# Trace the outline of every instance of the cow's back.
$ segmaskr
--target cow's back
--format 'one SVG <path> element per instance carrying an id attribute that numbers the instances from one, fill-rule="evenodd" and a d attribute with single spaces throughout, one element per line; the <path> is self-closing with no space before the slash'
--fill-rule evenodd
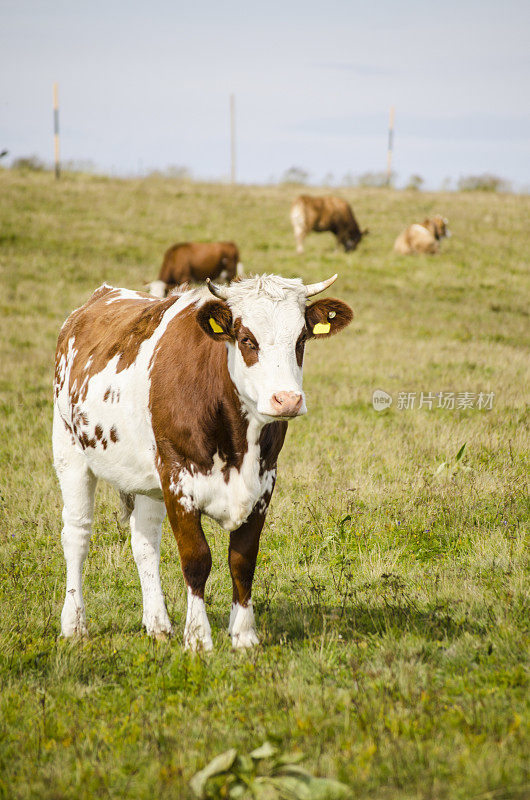
<path id="1" fill-rule="evenodd" d="M 56 411 L 73 444 L 83 452 L 90 468 L 95 475 L 108 481 L 124 491 L 154 491 L 160 487 L 155 462 L 154 440 L 149 412 L 150 368 L 155 349 L 170 319 L 185 300 L 175 297 L 160 301 L 137 292 L 103 286 L 80 308 L 71 314 L 61 330 L 56 351 L 54 389 Z"/>
<path id="2" fill-rule="evenodd" d="M 208 278 L 215 281 L 225 270 L 230 280 L 235 276 L 240 253 L 233 242 L 212 242 L 208 243 L 194 242 L 177 244 L 168 249 L 165 254 L 159 276 L 159 280 L 169 286 L 178 285 L 190 281 L 203 282 Z"/>

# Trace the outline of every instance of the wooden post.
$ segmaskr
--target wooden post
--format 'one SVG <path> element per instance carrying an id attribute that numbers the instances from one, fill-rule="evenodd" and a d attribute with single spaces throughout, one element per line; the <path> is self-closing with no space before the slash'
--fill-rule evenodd
<path id="1" fill-rule="evenodd" d="M 394 106 L 390 106 L 389 131 L 388 141 L 387 160 L 387 168 L 386 183 L 389 187 L 391 183 L 392 171 L 392 156 L 393 150 L 394 128 L 394 120 L 395 110 Z"/>
<path id="2" fill-rule="evenodd" d="M 230 141 L 231 163 L 230 176 L 231 184 L 235 184 L 236 180 L 236 150 L 235 127 L 235 99 L 234 94 L 230 94 Z"/>
<path id="3" fill-rule="evenodd" d="M 59 116 L 58 93 L 58 83 L 53 83 L 53 100 L 54 122 L 54 151 L 55 173 L 55 178 L 60 179 L 60 168 L 59 145 Z"/>

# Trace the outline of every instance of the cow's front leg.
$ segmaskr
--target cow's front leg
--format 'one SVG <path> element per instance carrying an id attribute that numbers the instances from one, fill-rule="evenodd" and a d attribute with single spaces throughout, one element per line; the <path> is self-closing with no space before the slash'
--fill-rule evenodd
<path id="1" fill-rule="evenodd" d="M 260 535 L 264 524 L 268 501 L 260 500 L 247 521 L 230 535 L 229 556 L 229 563 L 233 586 L 233 597 L 229 625 L 229 633 L 232 638 L 232 644 L 234 648 L 242 648 L 249 647 L 260 643 L 255 629 L 255 621 L 251 595 L 252 585 L 258 552 Z"/>
<path id="2" fill-rule="evenodd" d="M 189 510 L 183 506 L 177 496 L 170 491 L 164 492 L 169 519 L 178 545 L 183 574 L 187 585 L 188 595 L 187 613 L 184 634 L 184 644 L 187 650 L 211 650 L 213 646 L 210 626 L 206 611 L 204 600 L 205 587 L 211 568 L 212 561 L 210 549 L 201 526 L 199 511 L 195 509 Z"/>

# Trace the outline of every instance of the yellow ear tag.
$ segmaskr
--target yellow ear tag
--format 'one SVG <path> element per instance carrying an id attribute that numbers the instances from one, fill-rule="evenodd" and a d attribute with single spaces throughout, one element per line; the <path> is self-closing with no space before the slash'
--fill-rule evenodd
<path id="1" fill-rule="evenodd" d="M 223 330 L 215 320 L 211 317 L 210 316 L 209 321 L 210 326 L 215 333 L 223 333 Z"/>
<path id="2" fill-rule="evenodd" d="M 323 323 L 318 322 L 313 328 L 313 333 L 316 335 L 329 333 L 331 325 L 329 322 Z"/>

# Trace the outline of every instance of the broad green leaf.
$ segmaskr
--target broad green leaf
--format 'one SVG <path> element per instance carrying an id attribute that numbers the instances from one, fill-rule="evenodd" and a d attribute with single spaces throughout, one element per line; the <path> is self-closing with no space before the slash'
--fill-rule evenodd
<path id="1" fill-rule="evenodd" d="M 448 465 L 448 462 L 444 461 L 439 465 L 434 474 L 437 475 L 439 474 L 446 469 L 447 469 Z"/>
<path id="2" fill-rule="evenodd" d="M 459 450 L 456 456 L 456 461 L 458 462 L 461 458 L 463 454 L 466 447 L 467 442 L 462 445 L 462 446 Z"/>
<path id="3" fill-rule="evenodd" d="M 285 753 L 276 758 L 276 763 L 280 765 L 294 764 L 298 763 L 306 758 L 305 754 L 301 752 L 294 752 L 290 753 Z"/>
<path id="4" fill-rule="evenodd" d="M 274 755 L 277 751 L 275 747 L 267 740 L 263 745 L 254 750 L 249 754 L 252 759 L 257 760 L 268 758 Z"/>
<path id="5" fill-rule="evenodd" d="M 233 748 L 218 755 L 204 768 L 195 774 L 190 781 L 190 786 L 197 797 L 201 799 L 205 797 L 204 791 L 207 780 L 214 776 L 228 771 L 232 766 L 237 756 L 237 750 Z"/>
<path id="6" fill-rule="evenodd" d="M 242 800 L 246 798 L 250 797 L 249 789 L 244 783 L 237 781 L 228 789 L 228 797 L 232 800 Z"/>
<path id="7" fill-rule="evenodd" d="M 261 777 L 254 780 L 251 785 L 251 789 L 255 800 L 280 800 L 280 796 L 276 788 L 271 783 L 269 778 Z"/>
<path id="8" fill-rule="evenodd" d="M 344 800 L 352 796 L 351 789 L 346 785 L 334 780 L 322 778 L 316 778 L 309 775 L 294 775 L 288 775 L 276 776 L 270 779 L 277 790 L 282 800 Z"/>

